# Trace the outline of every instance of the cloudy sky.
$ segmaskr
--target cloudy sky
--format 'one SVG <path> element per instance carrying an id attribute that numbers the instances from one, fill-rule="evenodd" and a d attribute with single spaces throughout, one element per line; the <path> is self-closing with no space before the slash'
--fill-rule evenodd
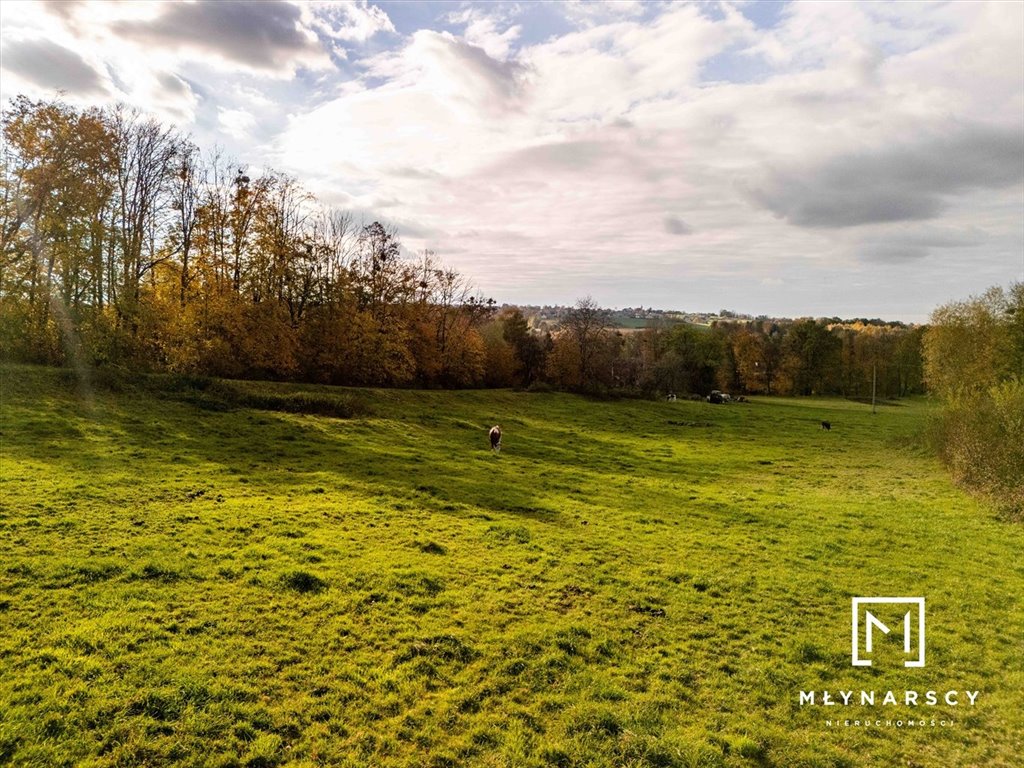
<path id="1" fill-rule="evenodd" d="M 938 303 L 1024 278 L 1024 3 L 590 3 L 293 3 L 201 1 L 188 3 L 4 2 L 2 8 L 2 96 L 52 97 L 58 90 L 78 105 L 125 101 L 175 123 L 208 148 L 217 143 L 250 167 L 268 166 L 297 176 L 324 201 L 396 225 L 409 252 L 429 247 L 500 302 L 569 303 L 588 293 L 606 306 L 635 306 L 795 315 L 874 316 L 919 321 Z"/>

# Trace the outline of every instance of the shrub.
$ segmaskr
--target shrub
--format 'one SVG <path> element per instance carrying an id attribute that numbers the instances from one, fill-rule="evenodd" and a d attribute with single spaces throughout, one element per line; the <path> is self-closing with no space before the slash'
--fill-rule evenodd
<path id="1" fill-rule="evenodd" d="M 1004 516 L 1016 520 L 1024 520 L 1024 411 L 1024 380 L 1012 378 L 978 393 L 963 393 L 949 399 L 938 417 L 932 435 L 940 454 L 958 483 L 994 502 Z"/>

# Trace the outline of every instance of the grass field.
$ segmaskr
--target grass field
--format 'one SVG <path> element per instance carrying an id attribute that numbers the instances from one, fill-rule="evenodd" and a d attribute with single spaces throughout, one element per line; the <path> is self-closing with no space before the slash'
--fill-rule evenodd
<path id="1" fill-rule="evenodd" d="M 1001 522 L 954 487 L 918 439 L 929 409 L 923 401 L 879 408 L 837 400 L 766 399 L 724 407 L 692 402 L 596 402 L 568 395 L 495 392 L 358 391 L 241 383 L 193 391 L 182 385 L 82 390 L 65 371 L 8 365 L 3 371 L 0 537 L 0 763 L 21 766 L 876 766 L 1013 766 L 1024 752 L 1024 528 Z M 919 594 L 927 599 L 927 667 L 850 666 L 850 597 Z M 947 727 L 826 727 L 825 718 L 907 718 L 911 707 L 800 707 L 797 692 L 809 690 L 981 690 L 977 705 L 917 707 L 916 718 L 952 720 Z M 495 422 L 504 427 L 504 450 L 491 455 L 485 429 Z M 348 419 L 267 409 L 281 408 L 351 415 Z"/>

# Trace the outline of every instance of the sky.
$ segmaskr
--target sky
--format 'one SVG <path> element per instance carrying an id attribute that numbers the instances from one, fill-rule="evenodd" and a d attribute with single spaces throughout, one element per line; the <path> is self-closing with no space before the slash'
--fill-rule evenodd
<path id="1" fill-rule="evenodd" d="M 221 146 L 241 164 L 295 175 L 325 203 L 394 225 L 410 255 L 428 248 L 501 303 L 568 304 L 588 294 L 604 306 L 740 312 L 778 316 L 880 317 L 920 323 L 939 304 L 1024 279 L 1024 3 L 494 2 L 19 2 L 0 3 L 0 96 L 62 97 L 78 106 L 126 102 L 179 127 L 206 149 Z"/>

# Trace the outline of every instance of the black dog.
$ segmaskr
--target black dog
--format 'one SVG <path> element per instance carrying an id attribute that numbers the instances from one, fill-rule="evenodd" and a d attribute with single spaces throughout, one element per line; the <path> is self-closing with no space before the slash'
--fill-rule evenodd
<path id="1" fill-rule="evenodd" d="M 823 430 L 830 431 L 831 429 L 831 423 L 828 421 L 821 421 L 821 427 Z"/>

